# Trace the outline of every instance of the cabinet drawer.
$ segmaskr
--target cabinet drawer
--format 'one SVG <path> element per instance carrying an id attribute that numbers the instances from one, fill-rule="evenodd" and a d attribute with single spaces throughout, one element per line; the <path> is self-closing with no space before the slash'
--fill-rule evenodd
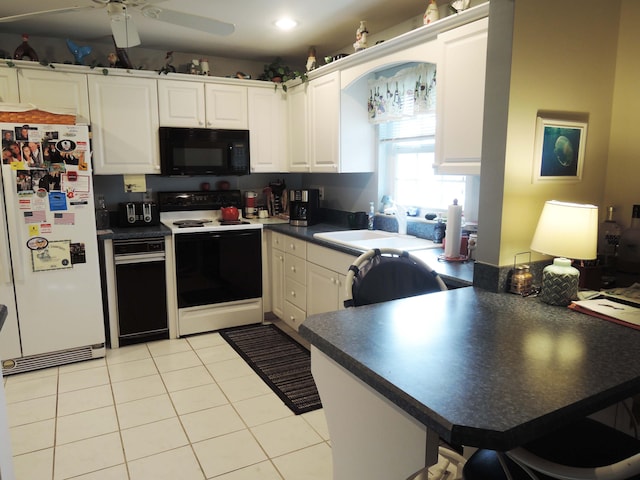
<path id="1" fill-rule="evenodd" d="M 309 262 L 314 263 L 321 266 L 338 273 L 346 274 L 350 265 L 355 261 L 357 257 L 311 243 L 308 245 L 307 258 Z"/>
<path id="2" fill-rule="evenodd" d="M 271 232 L 271 247 L 280 250 L 284 251 L 284 247 L 286 236 L 280 233 L 276 232 Z"/>
<path id="3" fill-rule="evenodd" d="M 306 261 L 303 259 L 289 253 L 285 253 L 285 276 L 294 280 L 303 285 L 306 285 Z"/>
<path id="4" fill-rule="evenodd" d="M 301 258 L 306 259 L 306 255 L 307 243 L 303 240 L 288 236 L 284 236 L 284 251 L 292 254 L 296 256 Z"/>
<path id="5" fill-rule="evenodd" d="M 285 300 L 292 303 L 301 309 L 306 311 L 306 286 L 290 278 L 286 277 L 285 280 Z"/>
<path id="6" fill-rule="evenodd" d="M 306 316 L 305 312 L 291 303 L 289 302 L 285 302 L 284 309 L 284 316 L 283 320 L 291 327 L 297 331 L 301 323 L 305 320 Z"/>

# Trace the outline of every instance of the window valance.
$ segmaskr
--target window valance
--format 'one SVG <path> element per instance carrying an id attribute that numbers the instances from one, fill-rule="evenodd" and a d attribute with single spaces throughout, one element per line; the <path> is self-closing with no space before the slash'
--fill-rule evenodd
<path id="1" fill-rule="evenodd" d="M 421 114 L 435 112 L 436 64 L 424 63 L 415 66 L 404 68 L 390 77 L 379 77 L 368 81 L 369 95 L 368 103 L 369 121 L 375 124 L 409 118 Z"/>

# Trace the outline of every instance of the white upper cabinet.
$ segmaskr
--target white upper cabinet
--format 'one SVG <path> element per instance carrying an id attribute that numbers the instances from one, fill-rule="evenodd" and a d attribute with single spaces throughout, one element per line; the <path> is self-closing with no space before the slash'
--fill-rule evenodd
<path id="1" fill-rule="evenodd" d="M 306 84 L 290 88 L 288 92 L 289 122 L 289 165 L 290 171 L 333 173 L 370 172 L 375 171 L 375 128 L 368 122 L 367 103 L 367 79 L 363 78 L 341 90 L 340 71 L 335 71 L 313 79 Z"/>
<path id="2" fill-rule="evenodd" d="M 156 79 L 119 76 L 90 75 L 88 79 L 93 139 L 93 153 L 94 169 L 96 174 L 160 174 L 159 152 L 157 84 Z"/>
<path id="3" fill-rule="evenodd" d="M 223 84 L 207 83 L 182 80 L 158 79 L 158 101 L 160 120 L 160 125 L 180 127 L 201 128 L 248 129 L 248 122 L 247 87 Z"/>
<path id="4" fill-rule="evenodd" d="M 17 69 L 13 68 L 5 67 L 0 69 L 0 102 L 16 103 L 20 102 L 19 95 L 17 73 Z"/>
<path id="5" fill-rule="evenodd" d="M 289 87 L 287 93 L 287 110 L 288 116 L 287 120 L 288 128 L 288 150 L 287 154 L 288 162 L 288 168 L 290 172 L 310 172 L 310 166 L 308 152 L 308 117 L 307 94 L 307 83 Z"/>
<path id="6" fill-rule="evenodd" d="M 248 129 L 248 124 L 247 87 L 222 84 L 212 84 L 206 83 L 205 88 L 206 124 L 207 128 Z"/>
<path id="7" fill-rule="evenodd" d="M 76 111 L 76 123 L 83 124 L 90 124 L 90 114 L 87 81 L 87 75 L 83 73 L 59 72 L 48 68 L 46 69 L 19 69 L 18 77 L 20 93 L 20 102 L 33 104 L 37 107 L 46 109 L 48 107 L 54 109 L 58 107 L 71 108 Z"/>
<path id="8" fill-rule="evenodd" d="M 310 81 L 308 88 L 309 155 L 311 172 L 339 172 L 340 154 L 340 72 L 337 71 Z M 366 116 L 361 120 L 367 122 Z"/>
<path id="9" fill-rule="evenodd" d="M 287 117 L 286 96 L 281 89 L 253 87 L 248 87 L 248 117 L 250 136 L 250 149 L 251 173 L 287 172 L 288 168 L 286 160 L 287 145 L 286 140 Z"/>
<path id="10" fill-rule="evenodd" d="M 205 112 L 204 87 L 203 83 L 176 80 L 160 79 L 158 82 L 158 102 L 160 122 L 160 126 L 189 127 L 205 127 Z"/>
<path id="11" fill-rule="evenodd" d="M 436 173 L 443 174 L 480 174 L 483 123 L 488 19 L 485 18 L 439 34 L 438 38 L 441 48 L 441 61 L 438 65 L 436 116 L 437 120 L 436 159 L 435 165 Z"/>

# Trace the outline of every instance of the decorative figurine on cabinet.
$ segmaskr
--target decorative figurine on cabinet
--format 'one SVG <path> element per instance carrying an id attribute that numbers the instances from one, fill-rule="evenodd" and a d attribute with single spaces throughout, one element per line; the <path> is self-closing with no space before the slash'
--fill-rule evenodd
<path id="1" fill-rule="evenodd" d="M 316 49 L 314 46 L 310 46 L 308 52 L 308 56 L 307 60 L 306 67 L 307 72 L 314 70 L 317 66 L 316 53 Z"/>
<path id="2" fill-rule="evenodd" d="M 173 51 L 168 51 L 166 52 L 165 61 L 165 65 L 160 69 L 159 73 L 162 74 L 162 73 L 167 74 L 171 72 L 171 73 L 175 73 L 176 72 L 176 68 L 172 65 L 173 59 Z"/>
<path id="3" fill-rule="evenodd" d="M 39 61 L 38 55 L 32 47 L 28 44 L 29 35 L 25 33 L 21 36 L 23 41 L 16 49 L 13 58 L 16 60 L 22 60 Z"/>
<path id="4" fill-rule="evenodd" d="M 84 58 L 91 53 L 92 49 L 90 46 L 80 46 L 76 44 L 70 39 L 66 39 L 66 43 L 69 50 L 72 53 L 77 64 L 82 65 L 84 64 Z"/>
<path id="5" fill-rule="evenodd" d="M 363 50 L 367 48 L 367 36 L 369 33 L 366 26 L 366 21 L 360 21 L 360 24 L 356 32 L 356 41 L 353 45 L 356 52 Z"/>
<path id="6" fill-rule="evenodd" d="M 450 3 L 450 8 L 453 13 L 459 13 L 464 10 L 465 10 L 469 7 L 470 1 L 471 0 L 455 0 Z"/>
<path id="7" fill-rule="evenodd" d="M 424 25 L 427 25 L 439 19 L 439 13 L 437 4 L 435 0 L 429 0 L 428 6 L 423 17 Z"/>

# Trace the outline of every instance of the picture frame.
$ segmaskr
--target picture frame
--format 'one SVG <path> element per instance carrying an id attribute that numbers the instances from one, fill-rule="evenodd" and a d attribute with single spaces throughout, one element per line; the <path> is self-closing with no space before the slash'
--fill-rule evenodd
<path id="1" fill-rule="evenodd" d="M 538 116 L 536 120 L 536 129 L 535 140 L 533 182 L 576 182 L 581 181 L 582 177 L 587 130 L 587 122 Z"/>

